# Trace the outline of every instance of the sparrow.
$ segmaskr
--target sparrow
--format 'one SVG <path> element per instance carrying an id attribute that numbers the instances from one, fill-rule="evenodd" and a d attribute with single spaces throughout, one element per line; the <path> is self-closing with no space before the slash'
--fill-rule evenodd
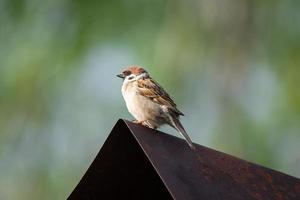
<path id="1" fill-rule="evenodd" d="M 117 75 L 118 77 L 123 79 L 122 90 L 121 88 L 122 94 L 124 99 L 128 110 L 135 119 L 133 122 L 146 126 L 153 129 L 157 129 L 162 125 L 167 124 L 176 129 L 185 139 L 189 146 L 193 149 L 195 148 L 190 138 L 182 125 L 180 121 L 180 116 L 184 115 L 178 108 L 168 93 L 153 79 L 152 79 L 147 71 L 141 67 L 137 66 L 131 66 L 126 69 L 122 71 L 122 73 Z"/>

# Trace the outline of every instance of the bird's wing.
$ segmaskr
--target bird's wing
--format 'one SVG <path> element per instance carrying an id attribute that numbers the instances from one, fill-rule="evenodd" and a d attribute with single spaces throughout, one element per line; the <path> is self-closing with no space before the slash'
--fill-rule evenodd
<path id="1" fill-rule="evenodd" d="M 180 115 L 184 115 L 182 112 L 177 109 L 177 105 L 175 103 L 171 98 L 167 92 L 155 81 L 151 78 L 145 78 L 147 79 L 143 79 L 137 80 L 138 84 L 138 88 L 139 94 L 144 96 L 148 98 L 154 102 L 160 104 L 160 105 L 164 105 L 166 106 L 177 114 Z"/>

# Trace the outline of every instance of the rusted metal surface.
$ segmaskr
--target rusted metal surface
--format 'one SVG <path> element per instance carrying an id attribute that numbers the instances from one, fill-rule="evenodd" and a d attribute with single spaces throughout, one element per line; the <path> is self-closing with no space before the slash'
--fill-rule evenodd
<path id="1" fill-rule="evenodd" d="M 184 140 L 175 137 L 170 135 L 135 124 L 127 121 L 119 120 L 94 161 L 78 185 L 68 199 L 158 199 L 208 199 L 243 200 L 247 199 L 260 200 L 277 200 L 300 199 L 300 180 L 294 177 L 257 165 L 217 151 L 198 145 L 195 151 L 191 150 Z"/>
<path id="2" fill-rule="evenodd" d="M 79 183 L 71 194 L 68 199 L 73 200 L 123 199 L 141 200 L 146 199 L 152 200 L 161 197 L 164 199 L 172 199 L 167 189 L 140 147 L 126 125 L 121 119 L 115 126 L 96 157 Z"/>

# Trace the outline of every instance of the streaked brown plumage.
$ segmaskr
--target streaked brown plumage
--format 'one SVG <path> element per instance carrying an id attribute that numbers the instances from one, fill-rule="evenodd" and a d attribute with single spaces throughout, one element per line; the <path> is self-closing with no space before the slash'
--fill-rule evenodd
<path id="1" fill-rule="evenodd" d="M 178 110 L 177 106 L 168 93 L 154 80 L 150 77 L 146 70 L 140 67 L 136 66 L 131 66 L 123 71 L 118 77 L 123 78 L 122 93 L 128 109 L 130 113 L 134 116 L 137 122 L 154 129 L 158 128 L 164 124 L 168 124 L 180 132 L 184 137 L 191 148 L 195 148 L 191 140 L 180 122 L 179 117 L 185 115 L 179 110 Z"/>

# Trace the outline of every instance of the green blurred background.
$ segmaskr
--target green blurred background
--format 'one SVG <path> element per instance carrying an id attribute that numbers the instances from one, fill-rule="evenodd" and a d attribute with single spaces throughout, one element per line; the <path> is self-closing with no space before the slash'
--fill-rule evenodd
<path id="1" fill-rule="evenodd" d="M 186 115 L 182 120 L 185 127 L 195 142 L 286 173 L 300 178 L 300 11 L 300 1 L 290 0 L 197 0 L 121 0 L 117 1 L 75 0 L 0 0 L 0 199 L 44 199 L 49 200 L 66 198 L 75 186 L 99 150 L 118 118 L 132 119 L 126 108 L 121 95 L 121 80 L 114 76 L 129 64 L 143 65 L 162 86 L 173 96 L 179 107 Z M 168 127 L 161 130 L 179 136 L 176 132 Z"/>

